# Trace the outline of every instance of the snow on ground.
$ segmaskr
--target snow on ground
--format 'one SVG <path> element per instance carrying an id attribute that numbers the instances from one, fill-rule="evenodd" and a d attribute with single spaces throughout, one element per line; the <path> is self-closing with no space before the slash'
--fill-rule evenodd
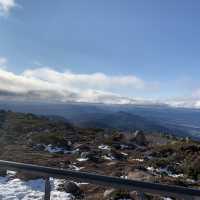
<path id="1" fill-rule="evenodd" d="M 122 149 L 128 149 L 130 147 L 127 145 L 121 144 L 120 147 Z"/>
<path id="2" fill-rule="evenodd" d="M 134 160 L 132 161 L 144 162 L 144 159 L 136 158 L 131 160 Z"/>
<path id="3" fill-rule="evenodd" d="M 63 148 L 57 147 L 50 144 L 47 146 L 45 146 L 45 151 L 49 151 L 47 152 L 52 153 L 64 152 L 66 150 Z"/>
<path id="4" fill-rule="evenodd" d="M 44 148 L 44 151 L 46 151 L 50 153 L 59 153 L 70 154 L 74 154 L 80 151 L 78 150 L 80 149 L 71 150 L 67 150 L 63 147 L 61 147 L 55 146 L 51 144 L 47 145 L 43 144 L 38 144 L 35 146 L 36 148 L 40 147 Z"/>
<path id="5" fill-rule="evenodd" d="M 102 150 L 106 150 L 110 151 L 112 149 L 107 145 L 102 144 L 99 146 L 97 147 Z"/>
<path id="6" fill-rule="evenodd" d="M 87 158 L 77 158 L 77 161 L 82 162 L 87 161 L 89 159 Z"/>
<path id="7" fill-rule="evenodd" d="M 39 179 L 27 181 L 23 181 L 17 178 L 14 178 L 10 175 L 9 175 L 5 177 L 0 177 L 0 199 L 3 200 L 33 200 L 31 199 L 38 200 L 42 200 L 44 196 L 45 182 L 43 179 Z M 51 184 L 52 188 L 51 193 L 51 200 L 73 200 L 74 198 L 72 195 L 64 192 L 58 191 L 57 188 L 60 182 L 58 179 L 51 179 Z"/>
<path id="8" fill-rule="evenodd" d="M 74 196 L 73 196 L 70 194 L 63 191 L 58 191 L 57 189 L 61 183 L 63 183 L 64 180 L 50 178 L 52 179 L 50 179 L 51 183 L 51 200 L 75 200 Z"/>
<path id="9" fill-rule="evenodd" d="M 81 171 L 79 170 L 84 169 L 84 167 L 78 167 L 75 165 L 69 165 L 69 169 L 77 171 Z"/>
<path id="10" fill-rule="evenodd" d="M 128 176 L 122 175 L 124 176 L 120 176 L 120 178 L 127 179 L 128 179 Z"/>
<path id="11" fill-rule="evenodd" d="M 184 177 L 184 174 L 174 174 L 166 168 L 157 168 L 159 169 L 152 167 L 147 167 L 147 170 L 153 173 L 166 173 L 168 176 L 176 178 L 180 177 Z"/>
<path id="12" fill-rule="evenodd" d="M 69 151 L 71 150 L 66 150 L 65 149 L 64 154 L 75 154 L 80 151 L 78 150 L 80 149 L 77 149 L 73 150 Z"/>
<path id="13" fill-rule="evenodd" d="M 121 152 L 122 155 L 127 156 L 128 156 L 128 154 L 124 152 Z"/>
<path id="14" fill-rule="evenodd" d="M 102 158 L 106 160 L 114 160 L 116 159 L 112 156 L 103 155 Z"/>
<path id="15" fill-rule="evenodd" d="M 42 200 L 44 193 L 44 182 L 41 178 L 37 180 L 24 182 L 18 179 L 10 179 L 10 181 L 8 177 L 0 177 L 0 199 L 5 200 L 26 200 L 33 199 Z"/>

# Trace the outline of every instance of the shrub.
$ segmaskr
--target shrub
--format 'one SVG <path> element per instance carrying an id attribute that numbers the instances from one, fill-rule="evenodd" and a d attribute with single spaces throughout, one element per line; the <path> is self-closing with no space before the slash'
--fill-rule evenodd
<path id="1" fill-rule="evenodd" d="M 171 162 L 169 158 L 158 158 L 153 160 L 152 160 L 150 164 L 154 167 L 157 168 L 161 168 L 159 167 L 163 168 L 170 164 Z"/>
<path id="2" fill-rule="evenodd" d="M 196 180 L 200 179 L 200 158 L 195 159 L 194 161 L 188 160 L 186 161 L 185 168 L 185 172 L 188 176 L 189 177 L 195 180 Z"/>
<path id="3" fill-rule="evenodd" d="M 129 192 L 128 191 L 120 190 L 115 190 L 110 194 L 110 198 L 108 199 L 113 200 L 128 199 L 132 199 L 130 196 Z"/>
<path id="4" fill-rule="evenodd" d="M 36 143 L 47 144 L 45 145 L 51 144 L 57 146 L 67 146 L 67 142 L 64 138 L 64 134 L 62 133 L 58 133 L 54 132 L 56 133 L 42 133 L 33 135 L 32 138 L 33 142 Z"/>

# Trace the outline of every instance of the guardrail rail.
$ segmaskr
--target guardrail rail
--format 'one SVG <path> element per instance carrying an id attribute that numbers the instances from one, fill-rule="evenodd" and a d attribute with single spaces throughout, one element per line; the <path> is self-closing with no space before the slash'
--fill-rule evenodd
<path id="1" fill-rule="evenodd" d="M 33 173 L 40 175 L 45 178 L 45 195 L 44 200 L 50 200 L 50 186 L 49 177 L 64 179 L 69 179 L 79 181 L 87 182 L 93 184 L 100 185 L 104 187 L 106 186 L 114 188 L 130 190 L 131 191 L 136 191 L 142 193 L 147 193 L 165 196 L 175 197 L 180 199 L 189 200 L 200 200 L 200 190 L 189 188 L 177 186 L 173 186 L 155 183 L 144 182 L 108 176 L 100 175 L 84 172 L 80 172 L 69 170 L 41 166 L 29 164 L 25 164 L 21 163 L 2 160 L 0 160 L 0 168 L 17 171 L 23 171 Z"/>

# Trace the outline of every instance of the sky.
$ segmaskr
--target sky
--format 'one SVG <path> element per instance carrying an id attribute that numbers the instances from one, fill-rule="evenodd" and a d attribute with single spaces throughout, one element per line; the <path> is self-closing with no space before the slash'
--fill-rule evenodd
<path id="1" fill-rule="evenodd" d="M 200 2 L 196 0 L 191 1 L 183 0 L 170 0 L 166 1 L 154 0 L 71 0 L 59 0 L 55 1 L 43 0 L 0 0 L 0 99 L 12 98 L 19 100 L 42 100 L 67 102 L 71 101 L 113 103 L 134 103 L 138 102 L 165 103 L 174 106 L 180 106 L 200 108 L 200 81 L 199 77 L 200 71 Z"/>

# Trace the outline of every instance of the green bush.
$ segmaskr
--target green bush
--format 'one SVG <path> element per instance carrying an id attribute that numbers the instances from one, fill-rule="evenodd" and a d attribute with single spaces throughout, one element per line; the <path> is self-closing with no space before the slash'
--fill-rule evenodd
<path id="1" fill-rule="evenodd" d="M 200 158 L 197 158 L 197 159 L 193 161 L 189 160 L 186 161 L 185 168 L 185 172 L 188 176 L 189 177 L 195 180 L 199 180 L 200 178 Z"/>
<path id="2" fill-rule="evenodd" d="M 161 168 L 159 167 L 163 168 L 169 165 L 171 162 L 170 158 L 158 158 L 153 160 L 152 160 L 150 164 L 151 165 L 156 168 Z"/>
<path id="3" fill-rule="evenodd" d="M 58 133 L 54 132 L 56 133 L 44 133 L 36 134 L 32 136 L 32 140 L 34 143 L 38 143 L 47 144 L 45 145 L 51 144 L 57 146 L 67 146 L 67 142 L 64 138 L 64 134 L 62 133 Z"/>
<path id="4" fill-rule="evenodd" d="M 112 200 L 129 199 L 132 199 L 130 196 L 128 191 L 120 190 L 116 190 L 112 192 L 109 199 Z"/>

